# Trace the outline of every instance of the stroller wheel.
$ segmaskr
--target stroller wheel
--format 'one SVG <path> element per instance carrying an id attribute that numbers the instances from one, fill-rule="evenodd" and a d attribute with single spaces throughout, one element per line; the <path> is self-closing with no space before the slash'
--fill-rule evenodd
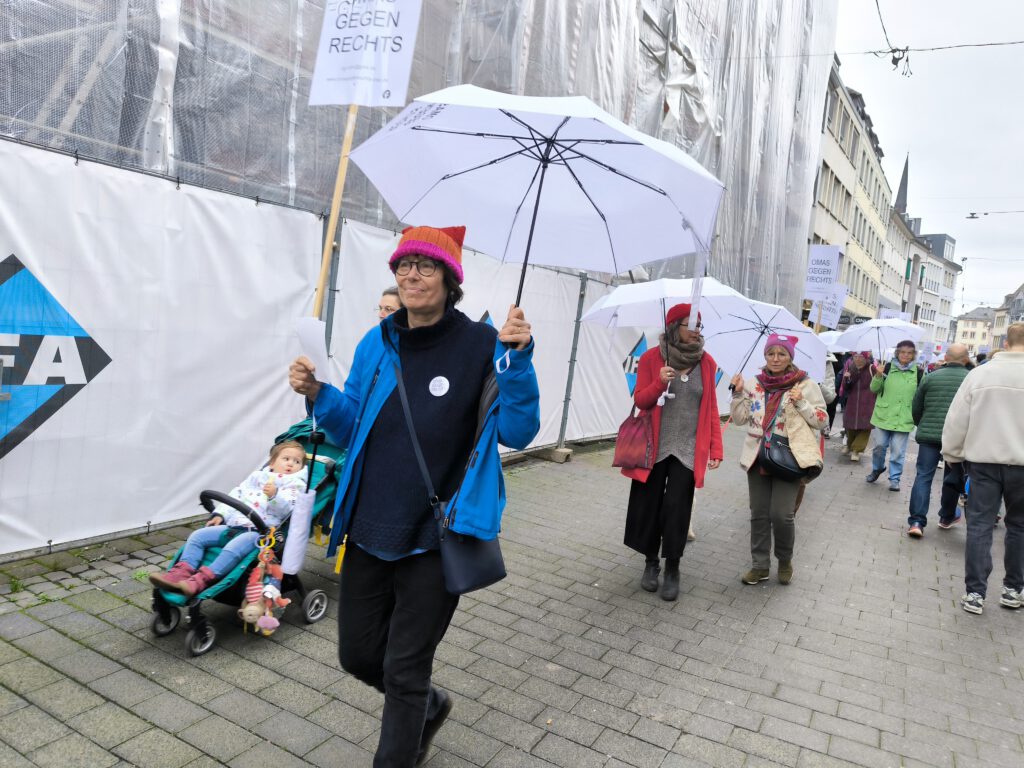
<path id="1" fill-rule="evenodd" d="M 307 594 L 303 601 L 302 606 L 306 623 L 315 623 L 322 619 L 326 614 L 328 603 L 327 593 L 322 590 L 313 590 Z"/>
<path id="2" fill-rule="evenodd" d="M 179 610 L 175 608 L 171 608 L 168 612 L 165 619 L 160 612 L 154 612 L 151 624 L 151 629 L 154 635 L 161 637 L 168 635 L 174 632 L 180 622 L 181 615 Z"/>
<path id="3" fill-rule="evenodd" d="M 206 623 L 204 626 L 192 629 L 187 633 L 185 641 L 186 647 L 190 654 L 194 656 L 199 656 L 204 654 L 212 648 L 215 642 L 216 637 L 216 633 L 213 627 Z"/>

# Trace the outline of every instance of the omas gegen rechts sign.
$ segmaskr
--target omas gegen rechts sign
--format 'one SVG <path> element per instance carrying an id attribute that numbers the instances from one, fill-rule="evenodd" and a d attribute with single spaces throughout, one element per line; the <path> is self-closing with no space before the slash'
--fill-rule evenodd
<path id="1" fill-rule="evenodd" d="M 310 94 L 309 105 L 354 104 L 365 106 L 404 106 L 420 16 L 421 0 L 330 0 L 326 5 Z"/>
<path id="2" fill-rule="evenodd" d="M 804 298 L 826 300 L 830 297 L 839 278 L 839 267 L 841 250 L 839 246 L 825 245 L 812 245 L 809 251 L 808 266 L 805 285 Z"/>

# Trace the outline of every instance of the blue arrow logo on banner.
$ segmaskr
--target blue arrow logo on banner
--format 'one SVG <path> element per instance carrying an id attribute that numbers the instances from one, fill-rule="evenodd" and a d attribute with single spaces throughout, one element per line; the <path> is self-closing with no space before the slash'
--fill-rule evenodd
<path id="1" fill-rule="evenodd" d="M 12 450 L 66 403 L 110 363 L 111 359 L 62 306 L 12 253 L 0 263 L 0 404 L 0 460 Z"/>

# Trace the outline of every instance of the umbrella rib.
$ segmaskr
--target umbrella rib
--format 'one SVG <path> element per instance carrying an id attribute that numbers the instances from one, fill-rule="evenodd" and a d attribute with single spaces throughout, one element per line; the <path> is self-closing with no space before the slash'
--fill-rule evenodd
<path id="1" fill-rule="evenodd" d="M 491 160 L 476 166 L 465 169 L 457 172 L 446 174 L 438 179 L 426 189 L 423 193 L 399 218 L 405 220 L 408 216 L 423 200 L 428 195 L 439 185 L 443 182 L 467 173 L 500 163 L 515 157 L 528 153 L 528 148 L 524 148 L 517 151 Z"/>
<path id="2" fill-rule="evenodd" d="M 505 263 L 513 230 L 523 205 L 533 186 L 542 166 L 538 164 L 535 168 L 533 175 L 526 189 L 520 202 L 516 208 L 508 229 L 505 246 L 502 255 L 501 262 Z"/>
<path id="3" fill-rule="evenodd" d="M 618 274 L 618 270 L 614 244 L 610 232 L 607 217 L 588 192 L 579 178 L 571 166 L 565 162 L 565 167 L 582 192 L 601 219 L 604 225 L 609 244 L 610 253 L 615 270 L 614 274 Z"/>

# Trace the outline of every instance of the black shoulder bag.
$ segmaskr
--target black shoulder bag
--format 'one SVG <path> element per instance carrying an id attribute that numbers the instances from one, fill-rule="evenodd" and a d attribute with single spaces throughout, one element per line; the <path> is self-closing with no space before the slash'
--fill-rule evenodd
<path id="1" fill-rule="evenodd" d="M 789 439 L 773 431 L 779 412 L 783 409 L 783 404 L 780 400 L 779 406 L 768 427 L 764 434 L 760 448 L 758 459 L 760 466 L 770 475 L 778 479 L 790 482 L 797 481 L 809 476 L 810 472 L 798 464 L 789 444 Z"/>
<path id="2" fill-rule="evenodd" d="M 459 595 L 484 588 L 501 580 L 507 576 L 498 538 L 484 540 L 450 530 L 453 513 L 449 511 L 449 502 L 441 501 L 436 494 L 423 456 L 410 411 L 400 366 L 396 363 L 394 367 L 400 397 L 416 458 L 428 492 L 428 500 L 437 525 L 445 589 L 450 594 Z M 487 412 L 497 396 L 496 376 L 492 370 L 484 383 L 478 414 L 478 420 L 473 449 L 475 453 Z M 472 458 L 472 452 L 459 482 L 460 488 Z"/>

